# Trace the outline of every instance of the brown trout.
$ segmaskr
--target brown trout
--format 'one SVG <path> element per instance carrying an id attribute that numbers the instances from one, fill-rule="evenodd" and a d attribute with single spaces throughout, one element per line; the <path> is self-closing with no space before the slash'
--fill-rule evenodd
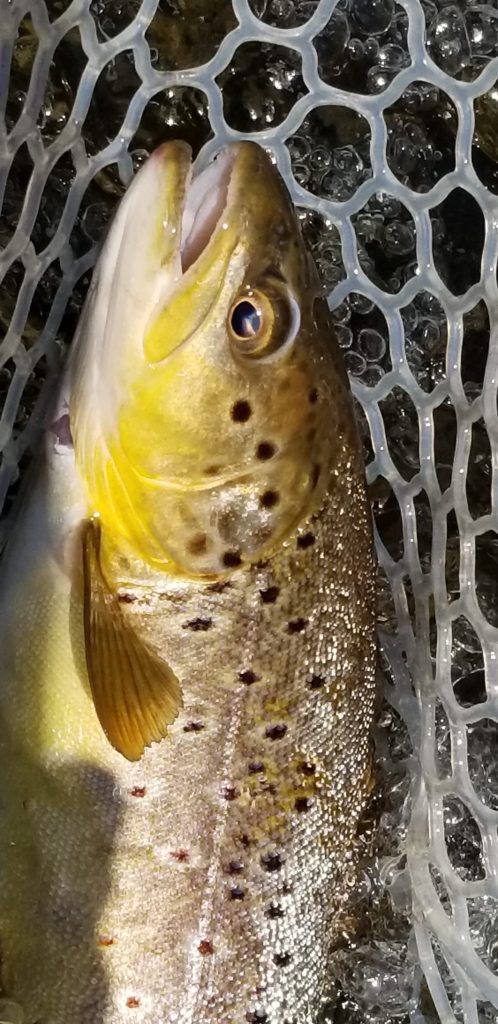
<path id="1" fill-rule="evenodd" d="M 331 952 L 354 875 L 355 836 L 370 784 L 370 730 L 374 701 L 374 569 L 369 508 L 349 386 L 289 195 L 266 153 L 253 143 L 230 144 L 203 172 L 193 177 L 189 147 L 175 143 L 160 147 L 140 170 L 119 207 L 98 263 L 45 441 L 3 558 L 0 582 L 0 950 L 3 1019 L 42 1024 L 315 1024 L 326 989 Z"/>

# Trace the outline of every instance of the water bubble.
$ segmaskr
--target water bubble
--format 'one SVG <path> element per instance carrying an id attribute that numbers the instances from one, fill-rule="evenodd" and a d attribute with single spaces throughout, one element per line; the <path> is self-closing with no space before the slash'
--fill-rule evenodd
<path id="1" fill-rule="evenodd" d="M 357 341 L 357 346 L 359 351 L 367 362 L 378 362 L 384 357 L 387 347 L 385 338 L 377 331 L 373 329 L 362 329 L 359 333 Z"/>
<path id="2" fill-rule="evenodd" d="M 413 252 L 415 248 L 416 236 L 415 225 L 397 222 L 394 222 L 387 225 L 384 232 L 384 241 L 388 254 L 395 255 L 405 256 Z"/>
<path id="3" fill-rule="evenodd" d="M 352 6 L 352 11 L 353 19 L 361 32 L 368 35 L 380 35 L 387 31 L 392 21 L 394 13 L 394 0 L 356 0 Z"/>
<path id="4" fill-rule="evenodd" d="M 456 5 L 452 4 L 442 8 L 429 24 L 427 31 L 427 47 L 436 64 L 449 74 L 454 75 L 463 69 L 470 60 L 470 43 L 463 13 Z"/>
<path id="5" fill-rule="evenodd" d="M 335 330 L 335 337 L 341 349 L 346 349 L 350 348 L 353 342 L 353 333 L 351 329 L 344 325 L 338 325 Z"/>
<path id="6" fill-rule="evenodd" d="M 366 371 L 367 365 L 365 360 L 360 353 L 352 351 L 347 351 L 344 355 L 344 363 L 349 374 L 353 376 L 361 376 Z"/>

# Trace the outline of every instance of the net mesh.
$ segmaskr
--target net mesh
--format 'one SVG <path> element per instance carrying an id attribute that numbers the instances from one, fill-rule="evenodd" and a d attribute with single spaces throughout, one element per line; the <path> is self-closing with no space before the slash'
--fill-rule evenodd
<path id="1" fill-rule="evenodd" d="M 99 242 L 114 206 L 146 154 L 165 138 L 187 138 L 203 166 L 225 142 L 250 135 L 273 153 L 297 206 L 329 299 L 360 414 L 374 505 L 379 563 L 380 639 L 387 697 L 377 730 L 378 794 L 365 842 L 365 869 L 356 899 L 360 938 L 337 952 L 336 978 L 340 994 L 324 1013 L 361 1020 L 497 1021 L 498 1008 L 498 654 L 497 411 L 498 102 L 497 93 L 498 4 L 404 0 L 221 0 L 210 6 L 199 0 L 72 0 L 2 0 L 0 43 L 0 321 L 5 334 L 0 344 L 0 504 L 7 510 L 27 455 L 36 441 L 54 375 L 75 325 Z"/>

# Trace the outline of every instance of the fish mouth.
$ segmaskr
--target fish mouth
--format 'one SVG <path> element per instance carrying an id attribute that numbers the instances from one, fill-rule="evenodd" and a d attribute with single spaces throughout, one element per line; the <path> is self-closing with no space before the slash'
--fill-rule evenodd
<path id="1" fill-rule="evenodd" d="M 191 172 L 186 188 L 181 229 L 180 255 L 183 274 L 192 267 L 206 248 L 223 217 L 228 205 L 228 193 L 236 160 L 238 147 L 232 146 L 223 150 L 199 173 Z"/>

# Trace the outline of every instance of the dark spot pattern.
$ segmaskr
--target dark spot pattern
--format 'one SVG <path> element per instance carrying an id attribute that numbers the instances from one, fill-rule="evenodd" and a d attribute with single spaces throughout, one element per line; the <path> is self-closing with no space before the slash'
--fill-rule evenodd
<path id="1" fill-rule="evenodd" d="M 211 628 L 212 624 L 212 618 L 202 618 L 198 617 L 183 624 L 181 628 L 186 629 L 196 632 L 206 632 Z"/>
<path id="2" fill-rule="evenodd" d="M 225 786 L 222 791 L 222 795 L 225 800 L 230 801 L 237 799 L 240 794 L 236 787 L 232 786 Z"/>
<path id="3" fill-rule="evenodd" d="M 247 685 L 251 685 L 256 682 L 261 678 L 251 670 L 243 670 L 238 673 L 239 680 Z"/>
<path id="4" fill-rule="evenodd" d="M 248 771 L 252 774 L 256 774 L 260 773 L 264 771 L 264 763 L 260 761 L 253 761 L 248 764 Z"/>
<path id="5" fill-rule="evenodd" d="M 285 914 L 285 912 L 280 903 L 276 902 L 272 902 L 268 907 L 265 912 L 265 916 L 272 920 L 275 920 L 283 918 Z"/>
<path id="6" fill-rule="evenodd" d="M 318 400 L 318 392 L 317 388 L 312 388 L 309 393 L 309 400 L 310 404 L 315 404 Z"/>
<path id="7" fill-rule="evenodd" d="M 291 959 L 291 954 L 288 952 L 281 952 L 283 953 L 278 953 L 274 955 L 274 962 L 277 966 L 282 967 L 286 966 L 290 963 Z"/>
<path id="8" fill-rule="evenodd" d="M 228 568 L 235 568 L 241 566 L 242 560 L 239 552 L 235 551 L 226 551 L 223 555 L 222 561 L 224 566 Z"/>
<path id="9" fill-rule="evenodd" d="M 256 1010 L 254 1011 L 249 1011 L 246 1014 L 246 1021 L 250 1024 L 267 1024 L 269 1019 L 267 1013 L 263 1010 Z"/>
<path id="10" fill-rule="evenodd" d="M 186 733 L 196 733 L 202 731 L 205 727 L 204 723 L 200 720 L 190 720 L 184 725 L 183 730 Z"/>
<path id="11" fill-rule="evenodd" d="M 302 535 L 297 538 L 297 547 L 302 550 L 308 549 L 309 547 L 313 546 L 315 542 L 315 535 L 309 532 L 303 535 Z"/>
<path id="12" fill-rule="evenodd" d="M 244 866 L 242 862 L 237 860 L 231 860 L 228 865 L 228 870 L 230 874 L 240 874 L 244 870 Z"/>
<path id="13" fill-rule="evenodd" d="M 308 683 L 309 688 L 316 690 L 322 688 L 325 684 L 325 679 L 321 676 L 317 674 L 313 674 Z"/>
<path id="14" fill-rule="evenodd" d="M 210 593 L 217 594 L 221 594 L 226 590 L 232 588 L 232 583 L 228 580 L 224 580 L 210 584 L 206 586 L 206 591 Z"/>
<path id="15" fill-rule="evenodd" d="M 233 886 L 230 890 L 230 900 L 240 901 L 245 898 L 245 892 L 243 888 L 239 886 Z"/>
<path id="16" fill-rule="evenodd" d="M 266 461 L 270 459 L 275 455 L 277 450 L 275 445 L 270 442 L 264 441 L 258 445 L 256 452 L 257 458 L 262 461 Z"/>
<path id="17" fill-rule="evenodd" d="M 287 724 L 279 723 L 274 725 L 266 727 L 265 732 L 265 736 L 273 741 L 282 739 L 285 735 L 287 731 Z"/>
<path id="18" fill-rule="evenodd" d="M 205 475 L 210 476 L 214 476 L 218 475 L 221 471 L 222 467 L 216 464 L 217 465 L 211 465 L 207 466 L 204 470 Z"/>
<path id="19" fill-rule="evenodd" d="M 307 811 L 311 806 L 311 801 L 306 797 L 302 796 L 295 799 L 295 808 L 297 812 L 302 813 Z"/>
<path id="20" fill-rule="evenodd" d="M 271 586 L 263 590 L 260 590 L 260 595 L 261 599 L 264 604 L 270 604 L 275 603 L 279 595 L 280 591 L 279 587 L 275 586 Z"/>
<path id="21" fill-rule="evenodd" d="M 261 864 L 264 869 L 269 872 L 275 872 L 281 869 L 284 862 L 281 855 L 277 852 L 269 852 L 261 856 Z"/>
<path id="22" fill-rule="evenodd" d="M 309 776 L 313 776 L 316 771 L 316 766 L 311 762 L 302 761 L 299 767 L 300 770 L 304 775 Z"/>
<path id="23" fill-rule="evenodd" d="M 137 595 L 130 592 L 119 592 L 117 596 L 118 596 L 118 601 L 121 603 L 131 604 L 136 602 L 138 599 Z"/>
<path id="24" fill-rule="evenodd" d="M 247 400 L 239 399 L 234 404 L 231 411 L 231 416 L 233 421 L 239 423 L 247 422 L 251 416 L 252 412 L 251 405 Z"/>
<path id="25" fill-rule="evenodd" d="M 301 632 L 306 628 L 307 624 L 307 619 L 301 618 L 289 621 L 287 625 L 287 631 L 291 634 L 295 634 Z"/>
<path id="26" fill-rule="evenodd" d="M 272 490 L 266 490 L 260 497 L 260 503 L 263 507 L 268 509 L 274 507 L 278 504 L 279 500 L 279 496 L 277 492 Z"/>

